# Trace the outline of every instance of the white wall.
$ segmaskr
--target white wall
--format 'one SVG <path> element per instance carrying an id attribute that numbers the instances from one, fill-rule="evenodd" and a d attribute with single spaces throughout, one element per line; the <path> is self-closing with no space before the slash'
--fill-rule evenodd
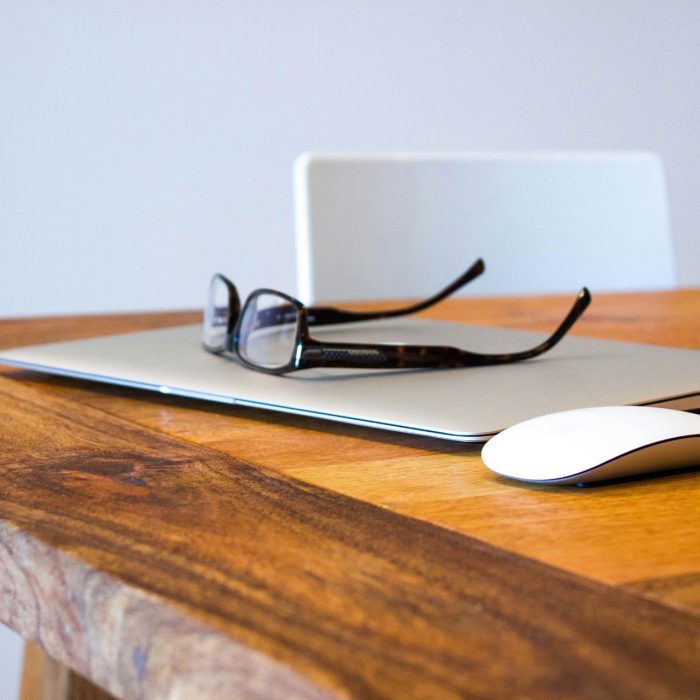
<path id="1" fill-rule="evenodd" d="M 140 1 L 104 2 L 0 1 L 0 316 L 128 309 L 191 307 L 200 305 L 209 276 L 216 269 L 229 273 L 244 291 L 261 284 L 294 289 L 291 163 L 301 150 L 344 150 L 637 149 L 658 151 L 666 163 L 682 285 L 700 284 L 700 40 L 700 4 L 692 0 L 360 0 Z M 0 646 L 18 650 L 1 632 Z M 14 661 L 0 656 L 0 670 Z"/>
<path id="2" fill-rule="evenodd" d="M 291 163 L 303 150 L 646 149 L 658 151 L 666 162 L 682 284 L 700 284 L 700 168 L 700 41 L 700 4 L 691 0 L 497 0 L 490 2 L 460 0 L 180 2 L 0 2 L 0 315 L 199 306 L 210 274 L 217 268 L 230 274 L 244 291 L 261 284 L 294 289 Z"/>
<path id="3" fill-rule="evenodd" d="M 12 700 L 18 696 L 20 681 L 20 669 L 22 654 L 22 648 L 21 639 L 4 625 L 0 624 L 0 697 L 3 700 Z"/>

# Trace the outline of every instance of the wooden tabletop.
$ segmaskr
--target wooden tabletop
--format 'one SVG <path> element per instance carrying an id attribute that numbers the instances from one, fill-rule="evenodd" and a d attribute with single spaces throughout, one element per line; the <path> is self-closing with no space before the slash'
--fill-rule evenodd
<path id="1" fill-rule="evenodd" d="M 0 380 L 0 619 L 51 656 L 121 698 L 445 698 L 468 697 L 684 698 L 700 696 L 700 472 L 686 472 L 583 489 L 521 484 L 496 477 L 480 463 L 479 447 L 63 379 L 2 367 Z M 582 335 L 700 348 L 700 289 L 670 292 L 598 296 L 574 331 Z M 191 313 L 0 321 L 0 347 L 196 322 L 199 314 Z M 570 305 L 569 296 L 528 299 L 462 299 L 443 302 L 429 317 L 540 330 L 553 329 Z"/>

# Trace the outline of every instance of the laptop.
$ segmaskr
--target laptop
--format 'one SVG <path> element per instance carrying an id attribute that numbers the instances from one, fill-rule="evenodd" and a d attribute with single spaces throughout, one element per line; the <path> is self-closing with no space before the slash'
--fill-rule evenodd
<path id="1" fill-rule="evenodd" d="M 405 370 L 311 369 L 277 377 L 247 369 L 231 357 L 212 355 L 201 347 L 199 325 L 0 350 L 0 363 L 41 372 L 232 405 L 238 405 L 456 441 L 484 442 L 496 433 L 520 421 L 551 412 L 589 406 L 638 404 L 700 410 L 700 351 L 680 349 L 569 336 L 543 356 L 515 364 L 470 368 Z M 508 352 L 532 346 L 544 338 L 540 333 L 406 318 L 314 328 L 315 335 L 325 340 L 382 343 L 447 344 L 479 352 Z"/>

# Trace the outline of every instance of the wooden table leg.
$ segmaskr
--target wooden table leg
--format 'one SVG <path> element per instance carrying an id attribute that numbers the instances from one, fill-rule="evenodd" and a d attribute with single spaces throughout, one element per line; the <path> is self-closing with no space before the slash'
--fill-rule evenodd
<path id="1" fill-rule="evenodd" d="M 24 648 L 24 656 L 19 700 L 115 700 L 114 697 L 62 664 L 49 657 L 39 646 L 32 642 L 26 641 Z"/>

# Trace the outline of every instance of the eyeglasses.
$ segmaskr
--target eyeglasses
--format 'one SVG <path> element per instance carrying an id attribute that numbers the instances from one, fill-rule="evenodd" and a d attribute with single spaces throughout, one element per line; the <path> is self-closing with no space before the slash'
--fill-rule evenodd
<path id="1" fill-rule="evenodd" d="M 476 353 L 449 346 L 426 346 L 391 344 L 371 344 L 321 341 L 311 337 L 309 327 L 403 316 L 429 308 L 450 295 L 481 274 L 485 268 L 483 260 L 478 259 L 465 273 L 441 291 L 425 300 L 408 306 L 380 311 L 355 311 L 326 306 L 308 307 L 293 297 L 273 289 L 258 289 L 250 294 L 242 308 L 236 288 L 223 274 L 214 274 L 203 316 L 202 341 L 204 348 L 213 353 L 232 352 L 249 368 L 273 374 L 281 374 L 314 367 L 371 368 L 379 369 L 464 367 L 511 363 L 533 358 L 546 352 L 561 340 L 592 301 L 590 293 L 585 287 L 580 291 L 572 308 L 556 330 L 545 341 L 530 349 L 512 353 L 490 354 Z"/>

